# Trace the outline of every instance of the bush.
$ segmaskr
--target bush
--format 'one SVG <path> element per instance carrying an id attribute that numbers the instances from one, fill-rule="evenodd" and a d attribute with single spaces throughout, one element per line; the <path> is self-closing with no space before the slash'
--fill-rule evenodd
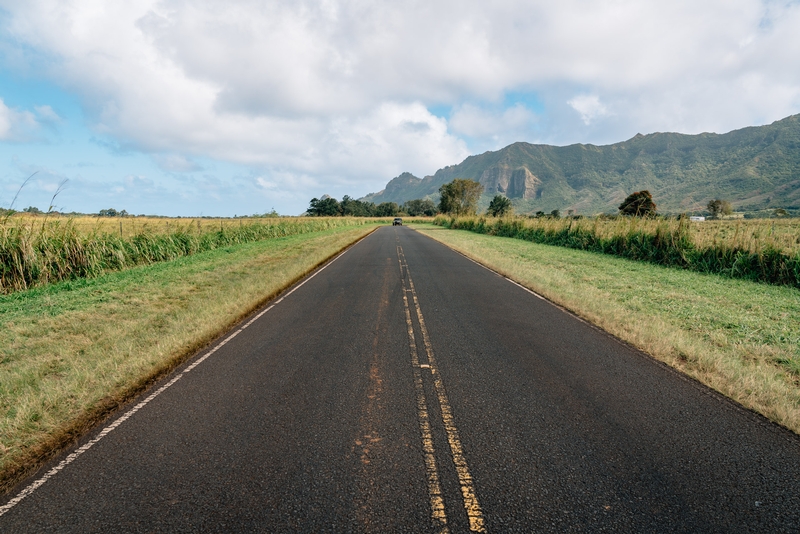
<path id="1" fill-rule="evenodd" d="M 512 210 L 512 203 L 508 198 L 501 195 L 495 195 L 495 196 L 490 203 L 488 209 L 488 214 L 494 217 L 501 217 L 510 214 Z"/>
<path id="2" fill-rule="evenodd" d="M 433 201 L 426 199 L 416 199 L 405 202 L 402 207 L 402 210 L 410 216 L 433 216 L 436 214 L 437 210 L 436 206 Z"/>
<path id="3" fill-rule="evenodd" d="M 621 204 L 618 209 L 622 215 L 626 215 L 640 217 L 645 217 L 655 215 L 656 210 L 656 206 L 649 191 L 643 190 L 631 194 Z"/>

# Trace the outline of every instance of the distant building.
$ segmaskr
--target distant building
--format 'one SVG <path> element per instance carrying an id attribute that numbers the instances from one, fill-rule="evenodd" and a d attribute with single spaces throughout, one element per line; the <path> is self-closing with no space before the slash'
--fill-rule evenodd
<path id="1" fill-rule="evenodd" d="M 690 216 L 690 221 L 701 222 L 706 220 L 707 219 L 703 216 Z"/>

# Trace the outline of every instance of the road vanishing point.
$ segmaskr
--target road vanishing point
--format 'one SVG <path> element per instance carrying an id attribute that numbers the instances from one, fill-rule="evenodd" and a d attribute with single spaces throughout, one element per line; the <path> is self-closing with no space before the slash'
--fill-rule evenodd
<path id="1" fill-rule="evenodd" d="M 0 501 L 0 532 L 737 532 L 799 532 L 800 524 L 800 438 L 659 363 L 525 289 L 407 227 L 382 227 L 300 282 L 145 393 Z"/>

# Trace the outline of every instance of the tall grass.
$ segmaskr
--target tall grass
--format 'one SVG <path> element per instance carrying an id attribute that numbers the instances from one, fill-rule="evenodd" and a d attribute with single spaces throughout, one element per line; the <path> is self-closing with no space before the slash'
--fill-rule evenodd
<path id="1" fill-rule="evenodd" d="M 122 231 L 117 232 L 115 226 L 89 229 L 79 227 L 73 219 L 58 219 L 39 221 L 35 219 L 9 219 L 0 225 L 0 293 L 8 293 L 63 280 L 96 276 L 104 272 L 168 260 L 222 247 L 267 239 L 364 224 L 368 220 L 356 218 L 301 218 L 297 219 L 264 219 L 236 224 L 201 225 L 192 221 L 181 223 L 173 219 L 164 226 L 143 224 L 132 235 L 124 236 Z"/>
<path id="2" fill-rule="evenodd" d="M 777 232 L 775 222 L 730 222 L 724 225 L 718 223 L 702 226 L 684 219 L 654 219 L 620 218 L 608 220 L 599 218 L 567 219 L 538 219 L 469 217 L 451 218 L 440 216 L 435 219 L 434 224 L 454 229 L 462 229 L 480 233 L 521 239 L 533 242 L 614 255 L 652 263 L 773 284 L 800 287 L 800 227 L 794 223 L 782 223 Z"/>
<path id="3" fill-rule="evenodd" d="M 786 286 L 773 286 L 718 276 L 704 276 L 682 269 L 661 268 L 646 262 L 624 262 L 612 256 L 468 233 L 421 229 L 420 231 L 544 296 L 610 333 L 737 401 L 800 434 L 800 309 L 797 289 Z"/>
<path id="4" fill-rule="evenodd" d="M 376 225 L 367 219 L 349 226 L 220 248 L 167 263 L 163 262 L 114 272 L 80 283 L 60 283 L 0 297 L 0 494 L 25 473 L 85 431 L 164 374 L 334 254 L 370 233 Z"/>

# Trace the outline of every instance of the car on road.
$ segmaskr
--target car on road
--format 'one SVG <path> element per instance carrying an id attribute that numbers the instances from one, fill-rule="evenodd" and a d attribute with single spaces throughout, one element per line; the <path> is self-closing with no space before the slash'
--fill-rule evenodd
<path id="1" fill-rule="evenodd" d="M 398 217 L 395 217 L 393 221 L 393 226 L 401 225 L 401 227 L 403 223 L 402 218 Z"/>

